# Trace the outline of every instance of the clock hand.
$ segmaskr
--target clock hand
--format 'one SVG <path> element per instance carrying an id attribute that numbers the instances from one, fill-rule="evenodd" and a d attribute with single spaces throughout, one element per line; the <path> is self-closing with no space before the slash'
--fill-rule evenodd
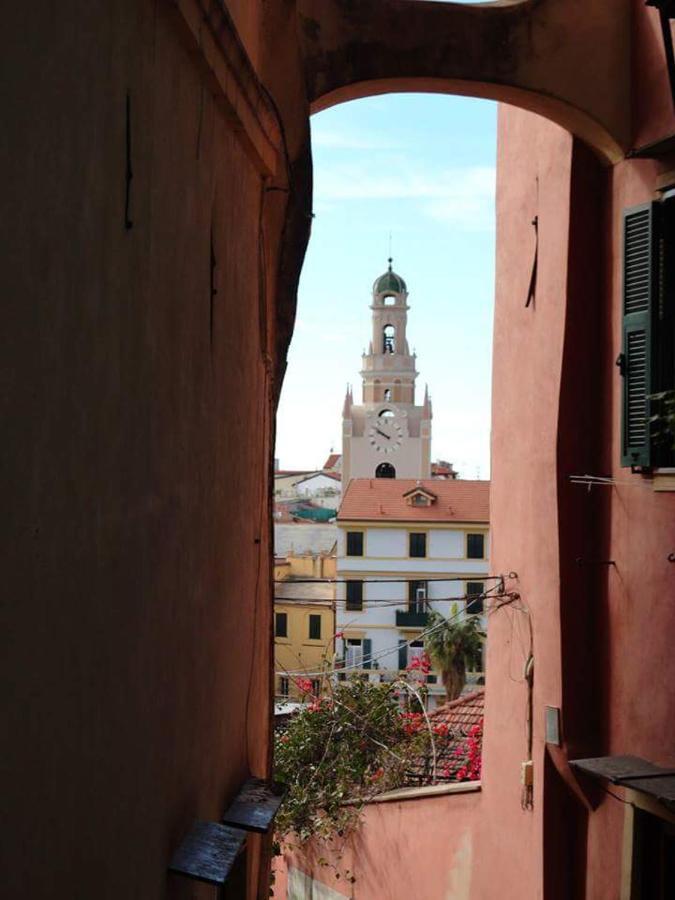
<path id="1" fill-rule="evenodd" d="M 388 440 L 392 439 L 390 437 L 390 436 L 385 433 L 378 428 L 375 428 L 376 432 Z"/>

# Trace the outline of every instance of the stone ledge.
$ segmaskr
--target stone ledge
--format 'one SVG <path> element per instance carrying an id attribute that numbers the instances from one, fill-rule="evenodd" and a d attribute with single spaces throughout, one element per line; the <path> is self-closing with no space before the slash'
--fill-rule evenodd
<path id="1" fill-rule="evenodd" d="M 409 800 L 456 794 L 475 793 L 480 792 L 482 786 L 480 781 L 473 782 L 462 782 L 396 789 L 379 795 L 370 800 L 367 805 L 379 803 Z"/>

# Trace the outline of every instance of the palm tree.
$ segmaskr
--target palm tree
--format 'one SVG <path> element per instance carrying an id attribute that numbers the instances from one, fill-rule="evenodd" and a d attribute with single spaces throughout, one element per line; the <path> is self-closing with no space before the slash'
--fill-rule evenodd
<path id="1" fill-rule="evenodd" d="M 457 607 L 454 603 L 451 618 L 447 619 L 436 611 L 430 611 L 428 623 L 429 632 L 425 637 L 425 649 L 435 664 L 440 668 L 443 683 L 448 700 L 453 700 L 460 696 L 465 683 L 467 666 L 472 666 L 480 661 L 484 634 L 480 629 L 480 618 L 472 614 L 461 620 L 457 621 Z"/>

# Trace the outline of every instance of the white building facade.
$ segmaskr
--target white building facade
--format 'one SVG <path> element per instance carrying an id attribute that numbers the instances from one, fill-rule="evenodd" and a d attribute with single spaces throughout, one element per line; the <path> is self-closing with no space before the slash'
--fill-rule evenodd
<path id="1" fill-rule="evenodd" d="M 430 608 L 446 616 L 485 613 L 481 595 L 493 584 L 485 579 L 489 574 L 489 481 L 476 481 L 417 479 L 351 479 L 338 514 L 336 631 L 341 636 L 335 644 L 347 670 L 369 671 L 371 678 L 391 680 L 409 665 L 414 656 L 421 656 Z M 445 695 L 439 674 L 434 672 L 430 686 L 431 707 Z M 478 672 L 470 674 L 474 681 L 481 676 Z"/>

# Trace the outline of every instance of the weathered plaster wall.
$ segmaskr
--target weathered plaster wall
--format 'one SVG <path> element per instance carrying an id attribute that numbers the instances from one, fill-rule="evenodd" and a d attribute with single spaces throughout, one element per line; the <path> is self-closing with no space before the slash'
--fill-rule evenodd
<path id="1" fill-rule="evenodd" d="M 478 854 L 473 887 L 475 898 L 490 897 L 496 877 L 484 861 L 489 857 L 499 874 L 500 897 L 619 897 L 623 805 L 573 778 L 567 760 L 610 753 L 629 753 L 672 765 L 674 703 L 669 685 L 675 675 L 667 647 L 675 625 L 672 609 L 662 598 L 672 596 L 675 573 L 667 558 L 675 539 L 675 496 L 653 491 L 651 481 L 619 466 L 621 381 L 613 363 L 621 347 L 621 215 L 623 208 L 656 197 L 657 178 L 675 167 L 674 160 L 622 162 L 603 173 L 588 150 L 549 123 L 514 108 L 500 108 L 497 220 L 497 287 L 495 320 L 491 516 L 494 570 L 518 572 L 518 586 L 531 614 L 535 663 L 534 698 L 534 810 L 520 810 L 519 761 L 525 758 L 526 693 L 521 668 L 530 639 L 525 614 L 502 610 L 492 616 L 488 649 L 482 816 L 477 834 Z M 663 50 L 647 9 L 639 8 L 634 67 L 636 84 L 649 79 L 655 95 L 639 94 L 634 111 L 636 143 L 672 132 L 672 111 L 664 106 Z M 544 706 L 561 708 L 563 746 L 545 748 Z M 570 473 L 613 474 L 618 484 L 590 491 L 569 484 Z M 536 213 L 539 229 L 537 288 L 535 301 L 525 308 L 535 242 L 531 220 Z M 593 564 L 611 558 L 613 567 Z"/>
<path id="2" fill-rule="evenodd" d="M 167 860 L 194 818 L 217 818 L 250 770 L 267 771 L 270 639 L 268 485 L 272 406 L 260 309 L 264 283 L 258 247 L 262 178 L 185 48 L 169 4 L 145 2 L 102 4 L 74 1 L 5 10 L 3 63 L 2 220 L 3 325 L 2 334 L 3 501 L 2 682 L 3 894 L 13 898 L 160 898 L 175 888 L 166 883 Z M 133 228 L 125 229 L 125 105 L 130 94 Z"/>
<path id="3" fill-rule="evenodd" d="M 474 874 L 474 897 L 489 897 L 497 876 L 503 897 L 539 897 L 542 891 L 543 703 L 560 706 L 562 693 L 560 652 L 559 567 L 557 519 L 556 450 L 566 302 L 570 188 L 573 138 L 559 127 L 526 112 L 500 106 L 498 136 L 496 297 L 494 326 L 491 519 L 492 540 L 491 563 L 494 572 L 516 572 L 519 578 L 510 584 L 521 593 L 525 610 L 505 607 L 491 615 L 488 641 L 482 813 L 476 839 L 485 850 Z M 521 810 L 521 763 L 527 759 L 527 693 L 523 670 L 530 650 L 530 626 L 533 633 L 535 664 L 535 700 L 534 737 L 535 778 L 534 811 Z M 539 243 L 536 294 L 529 307 L 525 307 L 535 253 L 534 216 L 538 217 Z"/>
<path id="4" fill-rule="evenodd" d="M 68 0 L 59 4 L 16 5 L 5 13 L 3 67 L 2 363 L 4 587 L 2 605 L 4 699 L 3 759 L 3 888 L 13 898 L 163 897 L 168 857 L 194 816 L 216 818 L 249 769 L 262 773 L 267 767 L 271 642 L 267 500 L 273 400 L 278 394 L 295 313 L 295 292 L 311 221 L 310 107 L 387 89 L 455 91 L 510 100 L 549 115 L 589 140 L 606 162 L 619 160 L 621 150 L 675 131 L 655 14 L 639 0 L 543 0 L 478 9 L 431 3 L 261 0 L 123 0 L 115 5 Z M 537 661 L 534 710 L 535 810 L 521 811 L 519 773 L 525 753 L 525 688 L 518 678 L 529 635 L 524 614 L 502 610 L 492 624 L 482 824 L 474 840 L 472 896 L 539 896 L 550 888 L 543 875 L 592 863 L 585 877 L 592 897 L 613 897 L 617 868 L 598 863 L 604 833 L 617 834 L 620 806 L 587 817 L 567 787 L 566 753 L 589 747 L 673 762 L 672 565 L 665 560 L 675 545 L 673 495 L 654 495 L 645 480 L 618 469 L 618 381 L 610 364 L 619 348 L 619 227 L 621 206 L 650 198 L 657 179 L 675 160 L 618 163 L 599 210 L 584 193 L 606 189 L 591 161 L 559 127 L 512 109 L 501 120 L 499 289 L 495 336 L 494 565 L 518 571 L 523 598 L 531 610 Z M 603 502 L 563 493 L 568 466 L 597 462 L 623 480 Z M 570 567 L 581 516 L 584 549 L 605 549 L 617 566 L 584 582 Z M 542 706 L 562 705 L 566 746 L 544 763 Z M 540 256 L 536 305 L 524 310 L 533 246 L 532 214 L 540 216 Z M 590 628 L 602 677 L 590 702 L 581 702 Z M 603 223 L 602 273 L 596 272 L 587 248 L 597 216 Z M 125 228 L 126 98 L 130 100 L 130 229 Z M 573 434 L 577 393 L 585 428 L 602 421 L 588 447 Z M 576 342 L 594 292 L 602 301 L 594 325 Z M 577 591 L 590 604 L 596 591 L 600 613 L 577 620 Z M 588 840 L 584 847 L 556 824 L 562 811 Z M 401 811 L 401 845 L 415 823 Z M 602 344 L 597 363 L 588 357 L 593 333 Z M 259 843 L 252 840 L 249 866 L 255 876 Z M 429 858 L 429 889 L 440 885 Z M 424 831 L 446 819 L 435 811 Z"/>
<path id="5" fill-rule="evenodd" d="M 309 98 L 316 110 L 338 102 L 393 90 L 456 93 L 507 101 L 545 115 L 591 143 L 610 159 L 619 159 L 630 134 L 630 0 L 609 4 L 604 0 L 526 0 L 470 5 L 404 0 L 360 0 L 299 0 L 300 34 L 305 60 Z M 602 53 L 596 52 L 601 41 Z"/>
<path id="6" fill-rule="evenodd" d="M 287 854 L 275 863 L 275 897 L 281 900 L 297 900 L 310 894 L 295 894 L 289 889 L 288 870 L 297 869 L 341 896 L 366 900 L 409 900 L 412 896 L 431 900 L 468 900 L 471 896 L 472 871 L 476 849 L 473 830 L 481 809 L 481 796 L 478 791 L 371 804 L 364 809 L 362 825 L 341 859 L 326 853 L 324 846 L 312 847 L 301 854 Z M 319 866 L 316 859 L 325 855 L 338 866 L 341 878 L 336 880 L 333 868 Z M 345 882 L 344 874 L 348 869 L 357 878 L 353 886 Z"/>

